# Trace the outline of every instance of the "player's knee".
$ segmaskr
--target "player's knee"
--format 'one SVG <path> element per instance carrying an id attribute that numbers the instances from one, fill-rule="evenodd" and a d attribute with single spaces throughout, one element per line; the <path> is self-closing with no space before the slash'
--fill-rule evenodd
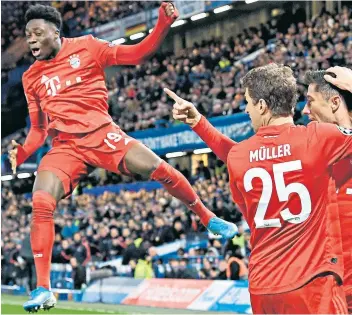
<path id="1" fill-rule="evenodd" d="M 150 176 L 150 179 L 161 182 L 169 182 L 171 179 L 172 175 L 173 175 L 175 170 L 171 165 L 166 162 L 162 160 L 161 160 L 159 164 L 153 171 Z"/>
<path id="2" fill-rule="evenodd" d="M 150 179 L 152 178 L 152 174 L 159 168 L 163 161 L 165 163 L 164 161 L 158 158 L 156 160 L 149 164 L 145 171 L 144 177 L 146 178 L 144 179 Z"/>
<path id="3" fill-rule="evenodd" d="M 38 190 L 34 192 L 32 197 L 33 201 L 33 207 L 32 218 L 35 219 L 53 219 L 53 214 L 55 210 L 57 202 L 56 201 L 54 197 L 49 193 L 43 190 Z"/>
<path id="4" fill-rule="evenodd" d="M 62 199 L 65 193 L 64 190 L 63 185 L 61 181 L 56 175 L 52 173 L 47 171 L 45 171 L 38 173 L 38 174 L 33 187 L 33 194 L 39 191 L 45 192 L 53 197 L 55 200 L 57 202 Z"/>

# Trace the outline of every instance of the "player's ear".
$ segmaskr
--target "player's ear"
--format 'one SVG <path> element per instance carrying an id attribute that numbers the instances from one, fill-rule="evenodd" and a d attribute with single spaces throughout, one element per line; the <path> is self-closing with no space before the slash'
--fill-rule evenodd
<path id="1" fill-rule="evenodd" d="M 266 112 L 268 108 L 266 101 L 264 99 L 260 99 L 259 102 L 258 106 L 260 114 L 262 114 L 266 113 Z"/>
<path id="2" fill-rule="evenodd" d="M 341 104 L 342 101 L 340 96 L 336 95 L 335 95 L 330 98 L 330 103 L 332 111 L 335 113 L 338 109 Z"/>

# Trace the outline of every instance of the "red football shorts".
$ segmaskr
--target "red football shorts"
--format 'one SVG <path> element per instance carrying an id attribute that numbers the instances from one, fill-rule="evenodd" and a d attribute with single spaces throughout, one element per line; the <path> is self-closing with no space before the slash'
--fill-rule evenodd
<path id="1" fill-rule="evenodd" d="M 88 134 L 75 134 L 59 133 L 53 140 L 53 147 L 42 159 L 38 168 L 38 172 L 43 171 L 49 171 L 54 173 L 61 181 L 64 187 L 65 195 L 69 195 L 77 185 L 81 177 L 87 174 L 90 167 L 94 167 L 102 168 L 115 173 L 121 173 L 119 167 L 125 155 L 131 147 L 139 141 L 127 136 L 116 124 L 112 123 Z M 122 163 L 122 173 L 128 173 L 128 172 Z"/>
<path id="2" fill-rule="evenodd" d="M 304 286 L 296 290 L 279 294 L 265 295 L 255 295 L 251 294 L 251 305 L 254 314 L 347 314 L 347 307 L 343 287 L 338 285 L 333 275 L 316 277 Z"/>

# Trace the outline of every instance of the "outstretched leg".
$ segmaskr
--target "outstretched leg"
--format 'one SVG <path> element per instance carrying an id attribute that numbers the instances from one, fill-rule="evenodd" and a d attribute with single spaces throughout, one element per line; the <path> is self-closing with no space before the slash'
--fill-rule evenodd
<path id="1" fill-rule="evenodd" d="M 63 198 L 65 194 L 63 185 L 60 179 L 54 173 L 44 170 L 38 172 L 34 185 L 32 198 L 33 202 L 32 218 L 30 238 L 37 278 L 37 289 L 31 292 L 31 297 L 29 301 L 25 302 L 23 306 L 26 311 L 32 312 L 41 309 L 50 309 L 56 304 L 56 300 L 53 294 L 50 290 L 50 272 L 52 252 L 55 236 L 54 219 L 53 215 L 58 201 Z"/>
<path id="2" fill-rule="evenodd" d="M 138 143 L 131 148 L 126 154 L 124 158 L 124 165 L 128 172 L 134 175 L 140 175 L 144 179 L 151 179 L 160 182 L 170 194 L 181 201 L 191 210 L 199 216 L 203 225 L 207 226 L 211 218 L 215 216 L 210 210 L 208 210 L 200 200 L 188 181 L 182 174 L 160 158 L 153 152 L 141 143 Z"/>
<path id="3" fill-rule="evenodd" d="M 36 268 L 37 280 L 37 287 L 40 286 L 50 290 L 50 271 L 52 252 L 55 237 L 54 220 L 53 215 L 58 201 L 64 197 L 64 188 L 59 178 L 53 173 L 49 171 L 40 171 L 37 175 L 34 185 L 33 192 L 33 205 L 31 231 L 31 245 Z"/>

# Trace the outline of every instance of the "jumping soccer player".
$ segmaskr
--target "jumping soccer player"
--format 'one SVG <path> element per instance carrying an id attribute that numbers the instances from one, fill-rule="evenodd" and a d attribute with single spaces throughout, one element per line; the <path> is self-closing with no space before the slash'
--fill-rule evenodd
<path id="1" fill-rule="evenodd" d="M 343 89 L 338 88 L 327 82 L 325 78 L 328 77 L 335 79 L 336 74 L 332 72 L 320 70 L 316 71 L 308 71 L 305 76 L 305 82 L 308 86 L 307 101 L 305 108 L 303 109 L 303 113 L 309 116 L 312 121 L 332 123 L 347 128 L 352 129 L 352 93 Z M 337 197 L 339 212 L 344 260 L 344 274 L 343 285 L 346 296 L 349 314 L 352 314 L 352 156 L 335 164 L 333 170 L 333 176 L 336 182 L 336 186 L 338 190 Z M 352 77 L 352 71 L 346 68 L 344 72 Z M 348 88 L 348 85 L 342 88 Z"/>
<path id="2" fill-rule="evenodd" d="M 159 12 L 159 18 L 153 31 L 146 39 L 135 45 L 118 45 L 97 39 L 90 35 L 76 38 L 60 38 L 60 30 L 62 23 L 61 14 L 51 6 L 36 5 L 29 8 L 25 15 L 26 27 L 25 33 L 29 47 L 36 61 L 23 76 L 24 91 L 27 99 L 31 123 L 31 128 L 24 144 L 20 145 L 13 141 L 14 149 L 9 152 L 13 171 L 42 145 L 48 134 L 53 137 L 52 148 L 40 163 L 33 190 L 33 205 L 31 231 L 31 241 L 37 276 L 37 288 L 31 294 L 30 300 L 24 304 L 25 311 L 35 311 L 41 308 L 48 309 L 55 305 L 56 300 L 50 289 L 50 270 L 52 250 L 54 239 L 54 224 L 53 215 L 57 202 L 70 194 L 77 184 L 81 176 L 87 173 L 91 167 L 100 167 L 110 171 L 131 175 L 140 175 L 145 179 L 159 180 L 171 195 L 179 199 L 200 217 L 202 223 L 214 234 L 219 234 L 226 238 L 233 238 L 236 232 L 236 226 L 218 218 L 204 206 L 184 176 L 161 159 L 145 146 L 127 135 L 114 123 L 108 113 L 108 97 L 103 68 L 113 65 L 136 65 L 142 63 L 155 53 L 166 36 L 171 25 L 178 18 L 178 12 L 171 3 L 162 3 Z"/>
<path id="3" fill-rule="evenodd" d="M 238 144 L 218 131 L 195 109 L 194 105 L 180 98 L 172 92 L 166 89 L 166 93 L 176 101 L 173 111 L 174 118 L 186 122 L 202 138 L 218 157 L 227 163 L 230 176 L 230 186 L 234 202 L 238 204 L 251 229 L 251 241 L 252 249 L 249 266 L 249 287 L 253 314 L 336 313 L 343 314 L 347 309 L 342 283 L 343 273 L 343 258 L 338 208 L 336 198 L 336 187 L 331 175 L 333 165 L 338 161 L 352 154 L 352 141 L 351 130 L 329 124 L 311 123 L 306 127 L 293 125 L 293 111 L 296 104 L 297 86 L 291 68 L 271 64 L 250 71 L 242 80 L 247 102 L 246 111 L 249 115 L 256 135 Z"/>

